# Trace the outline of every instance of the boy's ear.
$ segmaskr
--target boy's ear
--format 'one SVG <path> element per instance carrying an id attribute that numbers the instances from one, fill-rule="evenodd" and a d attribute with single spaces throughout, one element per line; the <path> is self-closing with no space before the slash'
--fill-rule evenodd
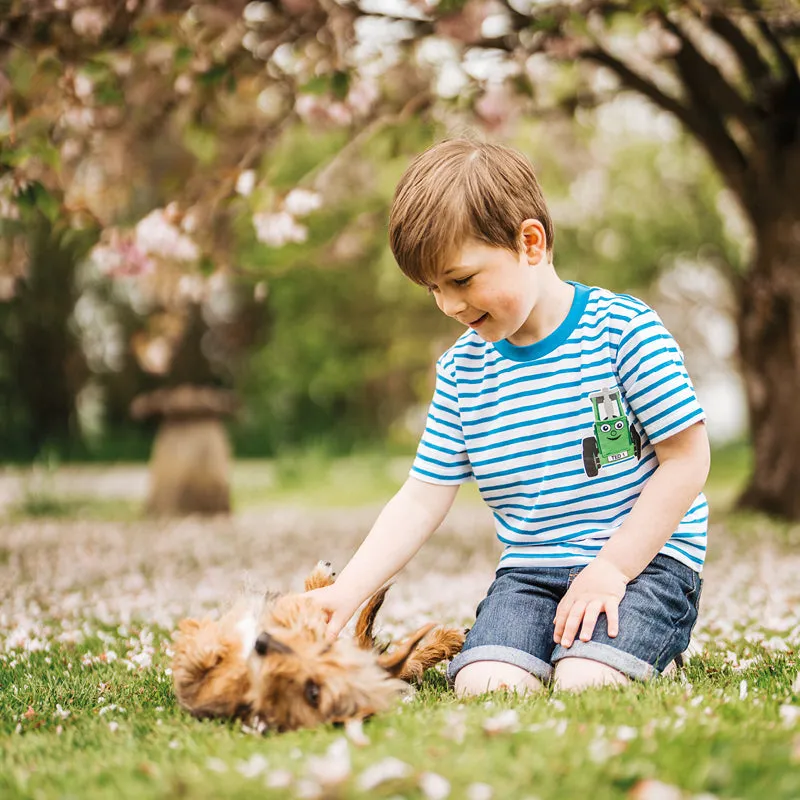
<path id="1" fill-rule="evenodd" d="M 520 233 L 525 251 L 528 257 L 529 263 L 536 264 L 546 257 L 548 245 L 545 231 L 541 221 L 534 219 L 527 219 L 520 225 Z"/>

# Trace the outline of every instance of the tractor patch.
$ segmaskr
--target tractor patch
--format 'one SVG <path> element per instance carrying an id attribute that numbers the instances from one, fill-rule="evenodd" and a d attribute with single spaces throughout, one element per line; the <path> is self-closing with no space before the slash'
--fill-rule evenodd
<path id="1" fill-rule="evenodd" d="M 634 458 L 639 459 L 641 455 L 641 438 L 637 430 L 629 424 L 622 405 L 620 389 L 605 388 L 589 393 L 588 398 L 592 405 L 594 420 L 594 435 L 582 440 L 584 470 L 588 477 L 595 477 L 602 468 Z"/>

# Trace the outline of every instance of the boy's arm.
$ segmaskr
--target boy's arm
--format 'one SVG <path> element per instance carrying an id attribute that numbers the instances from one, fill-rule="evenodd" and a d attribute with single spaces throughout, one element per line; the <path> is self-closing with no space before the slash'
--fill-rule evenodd
<path id="1" fill-rule="evenodd" d="M 628 583 L 641 573 L 658 553 L 676 529 L 684 515 L 702 489 L 707 477 L 710 463 L 709 445 L 705 424 L 697 423 L 655 445 L 659 466 L 648 480 L 630 513 L 618 530 L 605 544 L 593 562 L 581 571 L 558 606 L 555 622 L 555 640 L 567 648 L 572 644 L 580 628 L 580 640 L 589 641 L 600 613 L 606 612 L 609 637 L 618 633 L 618 607 Z"/>
<path id="2" fill-rule="evenodd" d="M 365 539 L 333 585 L 309 593 L 322 607 L 330 612 L 328 631 L 331 638 L 335 638 L 359 606 L 379 588 L 406 565 L 443 521 L 455 498 L 459 485 L 431 484 L 409 477 L 401 488 L 385 506 Z"/>

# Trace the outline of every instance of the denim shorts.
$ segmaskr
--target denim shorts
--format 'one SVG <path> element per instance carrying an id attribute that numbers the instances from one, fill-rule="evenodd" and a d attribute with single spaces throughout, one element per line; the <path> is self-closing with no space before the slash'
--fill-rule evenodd
<path id="1" fill-rule="evenodd" d="M 608 636 L 606 615 L 601 613 L 590 642 L 575 640 L 568 649 L 554 643 L 554 620 L 558 604 L 583 567 L 505 568 L 498 571 L 486 597 L 478 606 L 475 624 L 469 632 L 462 650 L 449 665 L 447 675 L 451 684 L 460 669 L 468 664 L 479 661 L 496 661 L 518 665 L 546 683 L 552 677 L 553 665 L 563 658 L 576 657 L 586 658 L 611 666 L 633 679 L 647 680 L 658 675 L 680 654 L 687 649 L 697 615 L 702 582 L 697 572 L 668 556 L 659 553 L 643 572 L 629 584 L 619 607 L 619 631 L 615 639 Z"/>

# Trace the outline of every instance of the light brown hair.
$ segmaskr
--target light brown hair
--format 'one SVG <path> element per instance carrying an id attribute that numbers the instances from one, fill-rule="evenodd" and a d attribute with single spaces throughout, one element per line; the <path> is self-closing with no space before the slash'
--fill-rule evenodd
<path id="1" fill-rule="evenodd" d="M 417 284 L 427 285 L 455 259 L 468 238 L 517 253 L 521 251 L 520 224 L 527 219 L 535 219 L 541 222 L 545 232 L 548 252 L 552 251 L 554 235 L 553 225 L 539 184 L 530 161 L 519 152 L 506 146 L 459 138 L 445 140 L 427 149 L 411 163 L 396 188 L 389 219 L 389 239 L 394 256 L 403 272 Z"/>

